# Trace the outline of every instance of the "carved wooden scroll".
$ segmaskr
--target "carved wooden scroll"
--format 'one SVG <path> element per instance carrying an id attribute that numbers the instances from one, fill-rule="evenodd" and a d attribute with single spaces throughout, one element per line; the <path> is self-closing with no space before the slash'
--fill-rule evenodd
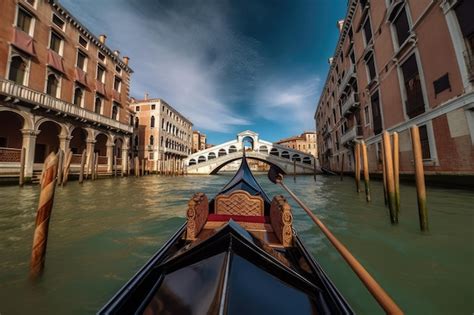
<path id="1" fill-rule="evenodd" d="M 206 223 L 209 211 L 209 205 L 207 196 L 203 193 L 195 193 L 191 199 L 188 203 L 187 218 L 187 227 L 186 240 L 195 240 L 197 236 L 200 232 L 205 224 Z"/>
<path id="2" fill-rule="evenodd" d="M 252 196 L 247 192 L 242 190 L 238 190 L 233 192 L 229 195 L 220 195 L 216 197 L 215 204 L 215 210 L 216 214 L 234 215 L 251 216 L 264 216 L 264 203 L 263 199 L 259 196 Z"/>
<path id="3" fill-rule="evenodd" d="M 293 236 L 292 225 L 293 219 L 290 206 L 284 197 L 280 195 L 278 195 L 273 198 L 271 205 L 270 212 L 270 221 L 275 234 L 282 244 L 283 246 L 287 247 L 292 246 L 293 240 Z"/>

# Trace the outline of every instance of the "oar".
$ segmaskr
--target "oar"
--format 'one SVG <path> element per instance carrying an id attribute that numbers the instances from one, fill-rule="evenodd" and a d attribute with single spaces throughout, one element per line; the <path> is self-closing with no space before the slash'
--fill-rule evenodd
<path id="1" fill-rule="evenodd" d="M 398 307 L 394 301 L 367 271 L 361 264 L 350 252 L 315 215 L 310 210 L 283 182 L 283 176 L 278 169 L 272 166 L 268 173 L 268 178 L 274 183 L 278 184 L 286 190 L 290 195 L 322 231 L 337 250 L 357 275 L 363 283 L 387 314 L 403 314 L 402 310 Z"/>

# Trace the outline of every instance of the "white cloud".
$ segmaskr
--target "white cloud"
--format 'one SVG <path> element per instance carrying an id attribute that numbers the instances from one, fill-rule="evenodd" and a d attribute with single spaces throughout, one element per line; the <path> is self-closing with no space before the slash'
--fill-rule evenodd
<path id="1" fill-rule="evenodd" d="M 313 117 L 316 107 L 316 102 L 321 90 L 321 78 L 317 76 L 307 76 L 291 79 L 282 76 L 281 78 L 273 78 L 268 80 L 260 86 L 257 92 L 257 113 L 258 115 L 277 122 L 285 122 L 286 125 L 293 126 L 292 130 L 299 131 L 314 129 L 314 121 Z"/>
<path id="2" fill-rule="evenodd" d="M 231 131 L 232 126 L 249 124 L 248 120 L 240 116 L 226 103 L 239 99 L 239 94 L 229 87 L 229 81 L 234 80 L 252 85 L 255 81 L 255 72 L 261 63 L 258 51 L 258 42 L 251 38 L 244 37 L 234 32 L 226 20 L 226 8 L 224 3 L 213 6 L 189 3 L 185 6 L 172 8 L 162 8 L 158 2 L 150 2 L 152 7 L 138 6 L 132 9 L 126 2 L 106 1 L 102 2 L 90 1 L 79 2 L 68 0 L 66 7 L 82 15 L 77 17 L 86 24 L 91 23 L 94 27 L 94 32 L 99 26 L 103 32 L 109 35 L 108 44 L 113 49 L 117 48 L 131 57 L 130 65 L 135 71 L 132 77 L 132 96 L 140 98 L 147 92 L 153 97 L 161 97 L 190 119 L 197 128 L 221 132 Z M 139 10 L 156 10 L 156 14 L 149 12 L 139 12 Z"/>

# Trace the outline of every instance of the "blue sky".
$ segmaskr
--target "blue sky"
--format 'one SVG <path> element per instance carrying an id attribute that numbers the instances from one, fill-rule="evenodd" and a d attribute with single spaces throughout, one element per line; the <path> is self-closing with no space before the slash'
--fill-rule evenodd
<path id="1" fill-rule="evenodd" d="M 142 98 L 147 91 L 151 97 L 163 98 L 192 121 L 197 129 L 208 134 L 208 142 L 217 144 L 234 138 L 236 133 L 248 129 L 258 132 L 262 139 L 273 141 L 313 129 L 315 107 L 326 78 L 328 67 L 327 59 L 334 51 L 338 36 L 336 21 L 345 17 L 347 0 L 280 0 L 206 0 L 202 1 L 180 0 L 60 0 L 63 5 L 96 35 L 107 34 L 107 46 L 131 57 L 130 65 L 134 71 L 131 83 L 131 96 Z"/>

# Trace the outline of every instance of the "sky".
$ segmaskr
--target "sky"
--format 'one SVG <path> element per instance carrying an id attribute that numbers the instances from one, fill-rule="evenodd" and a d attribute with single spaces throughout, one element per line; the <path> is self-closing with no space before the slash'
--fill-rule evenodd
<path id="1" fill-rule="evenodd" d="M 217 144 L 234 139 L 237 133 L 249 129 L 259 133 L 261 139 L 274 141 L 315 129 L 314 116 L 319 96 L 325 82 L 329 66 L 327 60 L 333 54 L 338 37 L 337 21 L 345 17 L 347 0 L 200 0 L 61 0 L 59 1 L 95 35 L 106 34 L 108 47 L 130 57 L 130 66 L 134 71 L 131 80 L 131 96 L 141 100 L 147 92 L 151 98 L 162 98 L 194 123 L 194 128 L 208 135 L 208 143 Z"/>

